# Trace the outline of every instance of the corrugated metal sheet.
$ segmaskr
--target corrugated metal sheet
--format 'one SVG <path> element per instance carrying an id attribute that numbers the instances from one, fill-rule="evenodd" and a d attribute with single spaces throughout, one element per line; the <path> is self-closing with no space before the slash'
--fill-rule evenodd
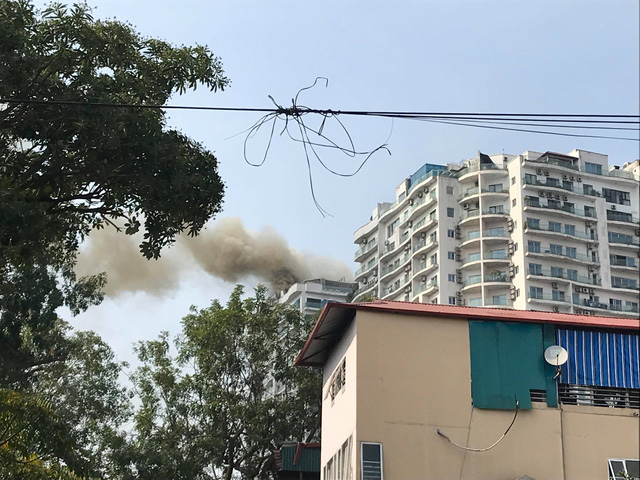
<path id="1" fill-rule="evenodd" d="M 312 447 L 300 445 L 298 446 L 283 446 L 280 451 L 281 453 L 281 462 L 283 471 L 309 472 L 320 472 L 320 446 L 316 446 Z M 300 454 L 297 463 L 295 464 L 297 448 L 300 448 Z"/>

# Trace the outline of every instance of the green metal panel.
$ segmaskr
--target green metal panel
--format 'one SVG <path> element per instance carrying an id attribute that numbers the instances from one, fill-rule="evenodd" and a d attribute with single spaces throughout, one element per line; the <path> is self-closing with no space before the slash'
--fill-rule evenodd
<path id="1" fill-rule="evenodd" d="M 284 446 L 281 448 L 282 470 L 285 471 L 308 472 L 320 472 L 320 447 L 303 447 L 301 453 L 298 463 L 295 465 L 293 464 L 295 457 L 297 446 Z"/>
<path id="2" fill-rule="evenodd" d="M 557 382 L 553 377 L 555 376 L 555 367 L 549 364 L 545 360 L 544 365 L 544 372 L 546 383 L 546 390 L 547 406 L 552 407 L 558 407 Z M 543 326 L 543 349 L 545 350 L 550 346 L 556 344 L 555 333 L 556 329 L 555 325 L 545 324 Z"/>
<path id="3" fill-rule="evenodd" d="M 543 356 L 544 348 L 542 325 L 536 324 L 481 321 L 469 321 L 472 392 L 473 403 L 477 408 L 498 409 L 514 409 L 518 399 L 520 409 L 531 409 L 530 389 L 548 390 L 546 369 Z"/>

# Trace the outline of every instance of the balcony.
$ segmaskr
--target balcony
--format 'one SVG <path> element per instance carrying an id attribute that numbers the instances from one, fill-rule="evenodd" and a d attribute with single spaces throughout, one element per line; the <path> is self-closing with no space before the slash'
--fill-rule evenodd
<path id="1" fill-rule="evenodd" d="M 474 187 L 467 190 L 460 196 L 459 195 L 458 201 L 460 202 L 472 196 L 480 194 L 479 193 L 479 189 L 478 187 Z"/>
<path id="2" fill-rule="evenodd" d="M 401 267 L 405 266 L 411 257 L 409 253 L 405 253 L 401 258 L 396 260 L 393 264 L 381 268 L 380 273 L 380 280 L 382 281 L 393 273 L 400 270 Z"/>
<path id="3" fill-rule="evenodd" d="M 354 262 L 359 262 L 367 254 L 372 251 L 371 250 L 377 246 L 377 242 L 376 241 L 372 241 L 362 246 L 361 247 L 355 254 Z"/>
<path id="4" fill-rule="evenodd" d="M 434 293 L 437 289 L 438 291 L 438 286 L 437 281 L 430 281 L 428 282 L 420 283 L 414 293 L 416 296 L 423 293 L 428 295 L 429 294 Z"/>
<path id="5" fill-rule="evenodd" d="M 524 201 L 525 209 L 526 210 L 531 208 L 545 210 L 551 210 L 562 215 L 576 216 L 590 218 L 596 218 L 595 210 L 588 210 L 578 209 L 571 205 L 541 204 L 536 197 L 535 200 L 530 197 L 525 197 Z"/>
<path id="6" fill-rule="evenodd" d="M 573 185 L 573 182 L 564 183 L 558 180 L 552 179 L 548 179 L 544 182 L 537 180 L 533 180 L 525 177 L 524 182 L 525 185 L 531 185 L 536 187 L 549 188 L 570 192 L 580 195 L 600 197 L 601 193 L 592 188 Z"/>
<path id="7" fill-rule="evenodd" d="M 438 267 L 438 263 L 436 262 L 434 263 L 430 261 L 421 261 L 418 265 L 418 267 L 414 276 L 414 278 L 418 275 L 425 275 L 437 269 Z"/>
<path id="8" fill-rule="evenodd" d="M 478 220 L 480 215 L 480 210 L 467 210 L 460 216 L 459 221 L 459 225 L 461 226 L 471 221 L 472 220 Z"/>
<path id="9" fill-rule="evenodd" d="M 567 160 L 545 157 L 541 157 L 536 159 L 526 158 L 525 162 L 530 164 L 537 169 L 544 168 L 544 166 L 555 166 L 568 169 L 572 173 L 578 171 L 582 173 L 590 175 L 605 176 L 624 179 L 627 180 L 635 180 L 634 175 L 630 172 L 623 171 L 615 169 L 598 173 L 592 172 L 587 172 L 584 168 L 580 169 L 577 165 L 574 165 L 571 161 Z M 574 161 L 578 161 L 577 157 Z"/>
<path id="10" fill-rule="evenodd" d="M 611 245 L 625 248 L 628 247 L 637 250 L 637 247 L 640 246 L 640 241 L 635 240 L 633 236 L 631 235 L 615 233 L 616 232 L 608 232 L 608 240 Z"/>
<path id="11" fill-rule="evenodd" d="M 353 302 L 356 303 L 362 300 L 363 297 L 370 295 L 374 298 L 377 296 L 375 291 L 374 291 L 378 284 L 378 282 L 371 279 L 370 281 L 358 288 L 354 294 Z"/>
<path id="12" fill-rule="evenodd" d="M 607 210 L 607 220 L 611 222 L 615 222 L 623 224 L 630 224 L 634 226 L 640 224 L 640 219 L 631 215 L 627 213 L 609 210 Z"/>
<path id="13" fill-rule="evenodd" d="M 492 209 L 490 206 L 490 210 L 482 211 L 482 215 L 485 216 L 496 215 L 509 216 L 509 209 L 507 208 L 500 208 Z"/>
<path id="14" fill-rule="evenodd" d="M 561 236 L 574 238 L 591 242 L 597 242 L 598 238 L 597 233 L 589 234 L 582 233 L 574 231 L 561 230 L 557 230 L 553 228 L 547 223 L 533 223 L 529 221 L 525 221 L 524 228 L 525 226 L 525 231 L 530 230 L 546 234 L 547 233 L 556 236 Z"/>
<path id="15" fill-rule="evenodd" d="M 567 260 L 576 262 L 592 264 L 599 264 L 599 260 L 590 256 L 584 255 L 582 254 L 568 255 L 565 253 L 554 253 L 549 249 L 539 250 L 535 248 L 527 247 L 527 255 L 531 254 L 535 256 L 541 256 L 550 257 L 558 259 Z"/>
<path id="16" fill-rule="evenodd" d="M 490 274 L 484 275 L 484 282 L 487 283 L 505 283 L 510 282 L 510 278 L 509 277 L 505 272 L 500 272 L 502 273 Z"/>
<path id="17" fill-rule="evenodd" d="M 611 280 L 612 284 L 612 288 L 628 290 L 640 291 L 640 287 L 638 284 L 637 280 L 628 279 L 617 277 L 612 277 Z"/>
<path id="18" fill-rule="evenodd" d="M 537 272 L 533 271 L 527 271 L 527 279 L 532 279 L 532 278 L 548 280 L 554 282 L 560 280 L 570 281 L 585 284 L 597 286 L 601 286 L 601 279 L 598 277 L 595 278 L 582 275 L 569 275 L 564 270 L 559 274 L 555 271 L 553 275 L 550 269 L 543 269 Z"/>
<path id="19" fill-rule="evenodd" d="M 545 293 L 533 295 L 529 294 L 528 299 L 529 302 L 533 301 L 552 302 L 567 304 L 569 303 L 567 298 L 564 294 L 564 292 L 560 292 L 556 293 L 549 294 Z"/>
<path id="20" fill-rule="evenodd" d="M 373 271 L 377 266 L 377 262 L 374 262 L 371 264 L 363 266 L 356 271 L 354 275 L 354 280 L 357 281 L 362 277 L 366 276 L 373 272 Z"/>
<path id="21" fill-rule="evenodd" d="M 434 248 L 438 247 L 438 242 L 431 241 L 427 241 L 427 239 L 422 239 L 415 245 L 413 250 L 415 254 L 416 253 L 420 251 L 423 251 L 420 253 L 426 253 Z"/>

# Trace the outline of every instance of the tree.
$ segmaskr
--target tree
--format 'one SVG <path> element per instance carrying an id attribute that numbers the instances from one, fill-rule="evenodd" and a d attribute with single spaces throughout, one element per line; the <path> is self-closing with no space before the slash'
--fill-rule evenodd
<path id="1" fill-rule="evenodd" d="M 73 270 L 79 244 L 91 229 L 112 226 L 132 235 L 144 227 L 141 251 L 148 258 L 157 258 L 182 230 L 194 236 L 221 208 L 224 186 L 217 172 L 217 161 L 213 154 L 175 130 L 167 128 L 163 111 L 156 108 L 111 108 L 94 104 L 164 105 L 171 96 L 201 84 L 214 91 L 229 85 L 218 59 L 204 46 L 176 48 L 160 40 L 141 37 L 127 23 L 94 20 L 88 7 L 79 4 L 70 9 L 57 3 L 40 13 L 26 0 L 0 0 L 0 98 L 21 100 L 0 108 L 0 387 L 23 385 L 44 365 L 64 359 L 70 349 L 63 335 L 58 331 L 56 309 L 64 305 L 77 313 L 102 300 L 103 275 L 77 279 Z"/>
<path id="2" fill-rule="evenodd" d="M 237 286 L 225 307 L 216 300 L 209 308 L 198 310 L 194 308 L 183 320 L 182 332 L 175 342 L 176 356 L 170 354 L 171 346 L 166 333 L 155 341 L 140 343 L 137 348 L 141 366 L 133 379 L 142 404 L 135 416 L 135 436 L 128 451 L 131 456 L 119 463 L 132 465 L 124 478 L 159 479 L 195 479 L 268 478 L 267 461 L 272 451 L 288 440 L 308 441 L 318 437 L 321 381 L 319 371 L 294 368 L 293 359 L 302 347 L 310 326 L 297 310 L 268 298 L 264 287 L 257 288 L 254 297 L 242 299 L 243 288 Z M 283 394 L 270 396 L 266 385 L 269 374 L 283 386 Z"/>

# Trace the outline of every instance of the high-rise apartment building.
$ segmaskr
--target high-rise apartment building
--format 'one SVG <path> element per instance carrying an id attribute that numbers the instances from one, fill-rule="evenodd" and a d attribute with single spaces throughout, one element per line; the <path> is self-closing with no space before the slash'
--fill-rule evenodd
<path id="1" fill-rule="evenodd" d="M 378 203 L 369 221 L 355 232 L 354 241 L 359 247 L 354 260 L 361 265 L 354 276 L 359 286 L 354 298 L 356 302 L 372 298 L 420 302 L 618 316 L 638 316 L 640 231 L 639 210 L 640 165 L 637 159 L 621 167 L 609 166 L 606 155 L 574 149 L 570 154 L 526 152 L 518 156 L 481 154 L 458 165 L 440 165 L 426 164 L 396 188 L 395 203 Z"/>

